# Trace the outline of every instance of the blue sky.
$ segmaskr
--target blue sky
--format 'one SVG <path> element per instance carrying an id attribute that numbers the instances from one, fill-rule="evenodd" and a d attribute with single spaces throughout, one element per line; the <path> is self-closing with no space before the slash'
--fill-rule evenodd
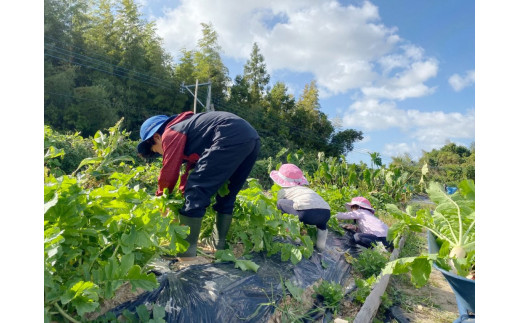
<path id="1" fill-rule="evenodd" d="M 257 42 L 264 57 L 273 83 L 283 81 L 296 98 L 300 96 L 305 85 L 316 79 L 320 94 L 321 110 L 341 129 L 354 129 L 363 131 L 365 139 L 355 144 L 355 149 L 346 157 L 349 162 L 370 161 L 369 152 L 379 152 L 387 165 L 392 157 L 407 154 L 416 160 L 426 151 L 441 147 L 448 142 L 469 146 L 475 139 L 475 5 L 473 1 L 417 1 L 413 0 L 369 1 L 297 0 L 275 1 L 216 1 L 212 0 L 186 1 L 142 0 L 140 4 L 143 15 L 147 20 L 156 22 L 158 34 L 163 38 L 165 49 L 178 59 L 182 48 L 194 49 L 201 36 L 200 23 L 211 23 L 219 36 L 219 43 L 223 49 L 222 57 L 232 79 L 243 72 L 243 67 L 251 52 L 253 42 Z"/>
<path id="2" fill-rule="evenodd" d="M 365 139 L 355 145 L 355 149 L 346 157 L 349 162 L 369 161 L 369 152 L 380 152 L 384 163 L 389 163 L 392 156 L 408 154 L 413 158 L 421 157 L 423 150 L 429 151 L 450 142 L 468 146 L 475 141 L 475 7 L 473 1 L 416 1 L 410 0 L 388 1 L 246 1 L 182 1 L 144 0 L 139 3 L 145 19 L 156 21 L 158 34 L 163 38 L 165 49 L 178 59 L 181 48 L 194 49 L 197 41 L 201 36 L 200 23 L 211 23 L 219 35 L 219 42 L 223 49 L 222 57 L 232 79 L 243 71 L 243 65 L 249 57 L 253 42 L 257 42 L 264 57 L 273 83 L 279 81 L 284 82 L 296 99 L 300 96 L 305 85 L 316 79 L 320 91 L 321 110 L 341 129 L 351 128 L 363 131 Z"/>

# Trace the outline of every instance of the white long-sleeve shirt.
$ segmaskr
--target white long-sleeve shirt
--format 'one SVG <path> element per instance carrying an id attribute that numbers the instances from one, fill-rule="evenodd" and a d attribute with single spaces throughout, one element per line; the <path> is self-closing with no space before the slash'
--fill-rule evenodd
<path id="1" fill-rule="evenodd" d="M 287 188 L 281 188 L 278 192 L 278 199 L 288 199 L 293 201 L 293 208 L 296 210 L 319 209 L 325 209 L 330 210 L 329 204 L 318 194 L 311 189 L 305 186 L 294 186 Z"/>
<path id="2" fill-rule="evenodd" d="M 372 234 L 378 237 L 386 237 L 388 232 L 388 226 L 383 222 L 375 216 L 370 211 L 360 208 L 360 209 L 346 213 L 338 213 L 335 217 L 339 220 L 343 220 L 352 219 L 357 220 L 358 227 L 361 233 L 367 233 Z"/>

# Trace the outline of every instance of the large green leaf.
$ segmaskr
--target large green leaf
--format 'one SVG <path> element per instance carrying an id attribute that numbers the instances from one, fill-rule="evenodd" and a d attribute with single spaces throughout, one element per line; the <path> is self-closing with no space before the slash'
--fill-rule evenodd
<path id="1" fill-rule="evenodd" d="M 91 282 L 80 281 L 75 284 L 63 294 L 60 300 L 62 304 L 66 304 L 70 302 L 76 309 L 79 315 L 81 316 L 85 313 L 93 311 L 99 306 L 98 299 L 99 299 L 98 292 L 99 289 L 98 286 Z"/>
<path id="2" fill-rule="evenodd" d="M 228 249 L 224 250 L 218 250 L 215 254 L 215 258 L 219 259 L 222 261 L 236 261 L 236 259 L 233 253 Z"/>
<path id="3" fill-rule="evenodd" d="M 433 254 L 429 254 L 416 257 L 412 257 L 400 258 L 390 262 L 388 262 L 381 272 L 381 275 L 392 274 L 396 275 L 411 272 L 411 278 L 412 282 L 416 287 L 420 287 L 426 284 L 427 281 L 431 272 L 431 264 L 437 259 L 437 255 Z"/>
<path id="4" fill-rule="evenodd" d="M 412 283 L 417 287 L 424 286 L 427 282 L 429 278 L 431 271 L 432 265 L 431 267 L 432 261 L 426 258 L 417 257 L 412 263 L 411 276 Z"/>
<path id="5" fill-rule="evenodd" d="M 461 182 L 458 187 L 461 195 L 463 195 L 465 198 L 473 200 L 475 199 L 475 186 L 473 181 L 467 180 L 465 180 Z"/>
<path id="6" fill-rule="evenodd" d="M 300 250 L 296 247 L 293 247 L 291 250 L 291 255 L 290 259 L 293 264 L 295 264 L 299 263 L 302 259 L 302 254 Z"/>
<path id="7" fill-rule="evenodd" d="M 131 283 L 133 291 L 137 288 L 141 288 L 148 291 L 152 290 L 158 287 L 158 284 L 155 275 L 152 273 L 149 274 L 141 273 L 141 267 L 137 265 L 133 265 L 128 272 L 127 276 L 125 278 Z"/>

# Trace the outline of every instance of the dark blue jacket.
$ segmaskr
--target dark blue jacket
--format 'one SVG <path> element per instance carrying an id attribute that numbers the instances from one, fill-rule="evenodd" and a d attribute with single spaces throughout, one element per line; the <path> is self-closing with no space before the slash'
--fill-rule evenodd
<path id="1" fill-rule="evenodd" d="M 254 128 L 245 120 L 229 112 L 218 111 L 195 114 L 190 111 L 180 114 L 168 124 L 162 136 L 163 160 L 163 166 L 160 173 L 156 195 L 162 195 L 164 189 L 169 187 L 170 193 L 176 185 L 182 163 L 187 162 L 186 171 L 181 178 L 181 182 L 179 188 L 184 191 L 189 170 L 193 167 L 205 150 L 211 147 L 222 147 L 234 145 L 257 139 L 259 138 L 258 134 Z"/>

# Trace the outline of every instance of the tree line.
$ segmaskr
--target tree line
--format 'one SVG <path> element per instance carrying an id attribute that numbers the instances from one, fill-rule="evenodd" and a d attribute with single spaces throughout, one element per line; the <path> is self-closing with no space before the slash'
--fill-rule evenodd
<path id="1" fill-rule="evenodd" d="M 270 78 L 264 58 L 257 43 L 253 43 L 250 56 L 243 68 L 243 73 L 232 80 L 220 56 L 222 50 L 218 42 L 218 35 L 209 21 L 201 23 L 202 37 L 198 40 L 196 49 L 181 49 L 177 63 L 163 48 L 162 40 L 156 33 L 155 23 L 143 20 L 135 0 L 76 0 L 65 2 L 57 0 L 45 0 L 44 11 L 44 84 L 45 88 L 44 107 L 44 123 L 59 131 L 80 131 L 83 136 L 92 136 L 97 130 L 109 128 L 124 116 L 123 128 L 131 132 L 131 139 L 138 139 L 140 125 L 148 117 L 158 114 L 170 115 L 194 109 L 193 95 L 183 85 L 211 82 L 211 106 L 215 110 L 232 112 L 247 120 L 259 133 L 263 141 L 261 158 L 276 155 L 282 148 L 303 149 L 314 155 L 318 150 L 330 156 L 339 156 L 352 150 L 355 142 L 363 139 L 363 132 L 353 129 L 337 131 L 321 110 L 318 90 L 315 80 L 307 84 L 298 98 L 288 92 L 288 86 L 280 81 L 269 87 Z M 200 87 L 197 97 L 204 103 L 209 87 Z"/>

